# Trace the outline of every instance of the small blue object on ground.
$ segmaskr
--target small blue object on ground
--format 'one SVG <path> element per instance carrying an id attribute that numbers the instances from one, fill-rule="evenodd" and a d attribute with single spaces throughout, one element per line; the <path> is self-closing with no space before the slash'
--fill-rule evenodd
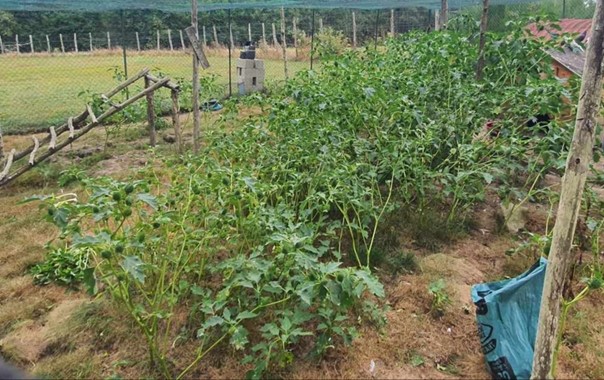
<path id="1" fill-rule="evenodd" d="M 534 347 L 539 319 L 539 314 L 547 261 L 543 257 L 526 272 L 515 278 L 497 282 L 473 285 L 471 292 L 472 300 L 476 307 L 476 316 L 482 348 L 490 373 L 494 379 L 526 379 L 530 378 L 532 367 Z"/>

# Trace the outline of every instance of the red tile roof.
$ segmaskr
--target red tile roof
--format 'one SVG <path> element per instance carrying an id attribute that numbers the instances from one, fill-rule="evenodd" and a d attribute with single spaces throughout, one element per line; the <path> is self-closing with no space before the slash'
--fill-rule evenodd
<path id="1" fill-rule="evenodd" d="M 530 24 L 527 29 L 535 36 L 539 37 L 543 37 L 547 39 L 551 38 L 550 32 L 555 34 L 568 33 L 575 34 L 579 34 L 586 31 L 586 38 L 589 39 L 591 33 L 591 29 L 592 19 L 561 19 L 558 23 L 560 30 L 553 28 L 547 28 L 547 27 L 542 30 L 537 30 L 537 26 L 534 24 Z"/>

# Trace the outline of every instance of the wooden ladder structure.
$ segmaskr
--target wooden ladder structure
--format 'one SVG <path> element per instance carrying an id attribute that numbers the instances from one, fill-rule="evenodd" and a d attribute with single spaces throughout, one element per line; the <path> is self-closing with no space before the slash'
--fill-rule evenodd
<path id="1" fill-rule="evenodd" d="M 153 101 L 153 93 L 160 88 L 167 88 L 171 90 L 173 106 L 172 111 L 172 118 L 179 151 L 181 146 L 179 94 L 180 87 L 168 78 L 158 78 L 150 74 L 148 69 L 144 69 L 137 74 L 107 93 L 101 96 L 102 100 L 111 106 L 99 116 L 95 115 L 90 105 L 86 105 L 86 110 L 77 116 L 71 117 L 62 125 L 56 128 L 50 126 L 48 135 L 40 140 L 32 135 L 32 144 L 27 148 L 18 152 L 13 149 L 6 155 L 3 166 L 0 165 L 0 186 L 5 185 L 28 171 L 74 142 L 110 117 L 143 98 L 147 99 L 147 114 L 149 126 L 151 145 L 155 145 L 155 113 Z M 144 78 L 145 88 L 133 96 L 121 103 L 115 105 L 110 99 L 139 80 Z M 0 133 L 0 163 L 4 156 L 4 147 Z M 67 137 L 59 141 L 65 134 Z"/>

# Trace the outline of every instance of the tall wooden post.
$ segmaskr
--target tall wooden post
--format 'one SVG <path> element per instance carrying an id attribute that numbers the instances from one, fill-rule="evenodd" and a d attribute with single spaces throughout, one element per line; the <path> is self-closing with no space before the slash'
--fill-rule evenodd
<path id="1" fill-rule="evenodd" d="M 158 29 L 156 32 L 156 40 L 157 50 L 160 51 L 161 49 L 161 39 L 160 32 Z"/>
<path id="2" fill-rule="evenodd" d="M 214 43 L 214 47 L 219 47 L 219 42 L 217 34 L 217 30 L 214 24 L 213 26 L 213 31 Z"/>
<path id="3" fill-rule="evenodd" d="M 93 50 L 93 42 L 92 35 L 93 34 L 89 33 L 89 51 L 92 52 Z"/>
<path id="4" fill-rule="evenodd" d="M 179 31 L 180 35 L 181 48 L 183 51 L 186 50 L 186 47 L 184 39 L 183 31 L 181 30 Z"/>
<path id="5" fill-rule="evenodd" d="M 441 5 L 440 24 L 440 29 L 444 29 L 445 28 L 447 23 L 448 23 L 448 0 L 441 0 Z"/>
<path id="6" fill-rule="evenodd" d="M 30 48 L 30 52 L 33 53 L 35 53 L 34 45 L 33 43 L 33 39 L 32 35 L 29 35 Z"/>
<path id="7" fill-rule="evenodd" d="M 484 50 L 486 42 L 486 35 L 488 24 L 488 18 L 489 0 L 483 0 L 483 9 L 481 17 L 480 27 L 479 48 L 479 56 L 476 69 L 476 79 L 481 81 L 485 63 Z"/>
<path id="8" fill-rule="evenodd" d="M 110 32 L 107 32 L 107 37 L 108 49 L 110 50 L 112 49 L 111 38 Z"/>
<path id="9" fill-rule="evenodd" d="M 434 29 L 437 31 L 439 31 L 441 28 L 440 18 L 441 14 L 440 12 L 435 12 L 434 15 L 435 20 L 434 21 Z"/>
<path id="10" fill-rule="evenodd" d="M 199 101 L 200 90 L 199 75 L 199 65 L 198 58 L 193 50 L 192 57 L 193 57 L 192 88 L 192 96 L 193 118 L 194 123 L 193 128 L 194 152 L 198 153 L 200 149 L 201 143 L 200 121 L 201 117 Z M 198 15 L 198 0 L 192 0 L 192 15 L 191 20 L 195 33 L 196 38 L 199 38 Z M 216 30 L 214 25 L 214 34 L 216 38 Z"/>
<path id="11" fill-rule="evenodd" d="M 602 83 L 602 66 L 604 59 L 604 0 L 597 0 L 592 23 L 590 43 L 588 44 L 573 138 L 567 160 L 565 173 L 562 179 L 560 198 L 545 278 L 533 362 L 531 379 L 544 379 L 554 376 L 551 369 L 554 365 L 557 338 L 559 334 L 559 326 L 564 284 L 569 275 L 573 257 L 570 253 L 585 184 L 592 160 L 597 118 L 601 101 Z"/>
<path id="12" fill-rule="evenodd" d="M 390 22 L 390 35 L 391 37 L 395 37 L 395 13 L 394 9 L 391 9 Z"/>
<path id="13" fill-rule="evenodd" d="M 274 23 L 272 23 L 273 42 L 274 47 L 278 47 L 279 45 L 277 38 L 276 32 L 276 28 Z"/>
<path id="14" fill-rule="evenodd" d="M 19 36 L 15 34 L 15 41 L 16 49 L 17 53 L 21 53 L 20 52 Z"/>
<path id="15" fill-rule="evenodd" d="M 352 38 L 353 48 L 356 48 L 357 46 L 357 33 L 356 16 L 354 10 L 352 13 L 352 31 L 353 35 Z"/>
<path id="16" fill-rule="evenodd" d="M 265 23 L 262 23 L 262 42 L 265 47 L 267 45 L 266 36 L 265 27 Z"/>
<path id="17" fill-rule="evenodd" d="M 62 53 L 64 54 L 65 52 L 65 48 L 63 39 L 63 35 L 61 34 L 59 34 L 60 40 L 60 44 Z"/>
<path id="18" fill-rule="evenodd" d="M 75 52 L 77 53 L 79 52 L 77 36 L 77 33 L 74 33 L 73 36 L 74 40 L 74 44 Z"/>
<path id="19" fill-rule="evenodd" d="M 320 18 L 319 19 L 319 32 L 322 33 L 323 31 L 323 21 L 322 17 Z"/>
<path id="20" fill-rule="evenodd" d="M 284 70 L 285 80 L 288 80 L 288 72 L 287 51 L 286 35 L 285 16 L 284 7 L 281 7 L 281 36 L 282 41 L 281 45 L 282 49 L 284 65 Z"/>
<path id="21" fill-rule="evenodd" d="M 180 119 L 179 91 L 174 89 L 171 91 L 172 105 L 172 115 L 173 125 L 175 133 L 175 136 L 178 152 L 182 154 L 182 137 Z"/>
<path id="22" fill-rule="evenodd" d="M 251 24 L 252 23 L 248 23 L 248 41 L 250 41 L 251 43 L 252 39 Z"/>
<path id="23" fill-rule="evenodd" d="M 173 45 L 171 31 L 172 30 L 168 29 L 168 35 L 170 51 L 173 51 Z"/>
<path id="24" fill-rule="evenodd" d="M 149 132 L 150 140 L 150 145 L 155 147 L 156 143 L 156 133 L 155 120 L 154 97 L 154 91 L 149 91 L 146 96 L 147 104 L 147 115 Z M 145 89 L 149 88 L 152 84 L 146 75 L 145 80 Z"/>
<path id="25" fill-rule="evenodd" d="M 297 22 L 297 18 L 295 17 L 293 17 L 293 39 L 295 51 L 296 60 L 297 59 L 299 58 L 298 49 L 298 35 Z"/>
<path id="26" fill-rule="evenodd" d="M 139 32 L 135 32 L 136 41 L 137 45 L 137 50 L 139 53 L 141 49 L 140 44 Z"/>
<path id="27" fill-rule="evenodd" d="M 0 37 L 0 54 L 5 54 L 5 49 L 3 41 L 1 35 Z M 47 37 L 48 39 L 48 36 Z"/>
<path id="28" fill-rule="evenodd" d="M 47 53 L 51 54 L 51 49 L 50 40 L 48 35 L 45 35 L 47 47 Z"/>
<path id="29" fill-rule="evenodd" d="M 206 28 L 204 24 L 203 29 L 203 39 L 202 44 L 203 42 L 203 47 L 204 49 L 208 46 L 207 45 Z"/>

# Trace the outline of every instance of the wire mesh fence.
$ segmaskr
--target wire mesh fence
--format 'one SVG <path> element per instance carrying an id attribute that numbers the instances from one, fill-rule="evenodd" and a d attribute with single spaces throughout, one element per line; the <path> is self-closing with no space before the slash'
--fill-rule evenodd
<path id="1" fill-rule="evenodd" d="M 190 44 L 184 31 L 190 24 L 189 14 L 148 10 L 124 10 L 99 13 L 69 12 L 0 12 L 0 127 L 5 132 L 28 132 L 61 122 L 80 110 L 90 94 L 107 91 L 120 79 L 146 67 L 176 79 L 190 80 L 191 72 Z M 279 9 L 244 9 L 203 12 L 200 16 L 200 38 L 205 46 L 211 66 L 204 74 L 214 75 L 222 90 L 218 97 L 238 94 L 236 64 L 241 48 L 249 40 L 257 45 L 257 58 L 265 61 L 267 85 L 285 80 L 282 44 L 285 40 L 289 75 L 311 67 L 321 67 L 315 51 L 318 44 L 327 43 L 343 48 L 372 46 L 388 36 L 416 30 L 433 30 L 440 10 L 420 7 L 391 9 L 285 9 L 285 35 L 281 33 L 281 15 Z M 495 5 L 490 8 L 489 30 L 504 31 L 508 20 L 516 20 L 528 15 L 544 14 L 552 18 L 589 18 L 594 10 L 589 0 L 545 0 L 541 2 Z M 463 6 L 453 0 L 449 3 L 450 19 L 465 14 L 472 23 L 479 19 L 481 5 Z"/>

